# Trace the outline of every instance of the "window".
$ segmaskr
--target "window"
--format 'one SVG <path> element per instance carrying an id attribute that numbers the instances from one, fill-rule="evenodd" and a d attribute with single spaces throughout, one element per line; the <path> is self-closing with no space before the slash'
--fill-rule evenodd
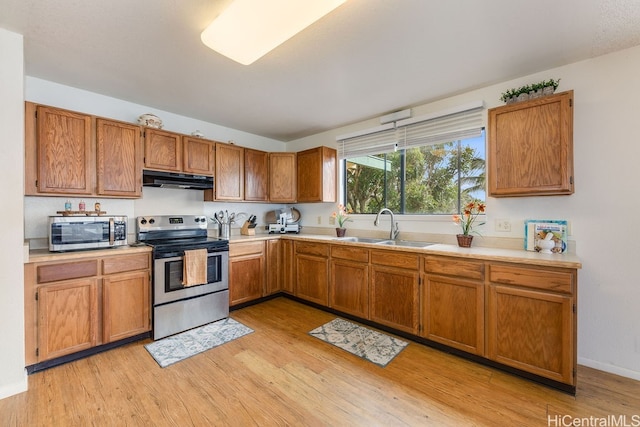
<path id="1" fill-rule="evenodd" d="M 384 129 L 379 128 L 355 137 L 350 135 L 342 139 L 343 203 L 355 213 L 372 214 L 385 207 L 401 214 L 454 214 L 460 212 L 460 207 L 472 201 L 485 201 L 485 138 L 481 123 L 481 109 L 476 108 L 471 111 L 465 110 L 425 120 L 421 118 L 405 120 Z M 410 120 L 409 125 L 400 126 Z"/>

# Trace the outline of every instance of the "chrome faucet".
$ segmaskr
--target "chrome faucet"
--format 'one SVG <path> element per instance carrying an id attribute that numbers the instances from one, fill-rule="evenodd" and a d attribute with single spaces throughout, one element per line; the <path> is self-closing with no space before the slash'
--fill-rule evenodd
<path id="1" fill-rule="evenodd" d="M 379 218 L 382 213 L 387 212 L 391 215 L 391 223 L 390 236 L 389 238 L 394 241 L 397 237 L 399 233 L 398 224 L 395 220 L 393 212 L 390 209 L 386 208 L 382 208 L 378 213 L 374 221 L 374 226 L 378 226 L 379 224 Z"/>

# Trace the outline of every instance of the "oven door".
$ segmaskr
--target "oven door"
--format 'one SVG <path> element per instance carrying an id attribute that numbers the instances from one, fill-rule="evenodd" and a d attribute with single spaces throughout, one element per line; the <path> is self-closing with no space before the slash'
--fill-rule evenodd
<path id="1" fill-rule="evenodd" d="M 182 283 L 183 277 L 183 257 L 179 256 L 166 258 L 159 258 L 154 260 L 154 305 L 159 305 L 212 293 L 228 289 L 228 251 L 220 251 L 218 252 L 209 252 L 207 260 L 207 278 L 209 283 L 205 284 L 185 287 Z"/>

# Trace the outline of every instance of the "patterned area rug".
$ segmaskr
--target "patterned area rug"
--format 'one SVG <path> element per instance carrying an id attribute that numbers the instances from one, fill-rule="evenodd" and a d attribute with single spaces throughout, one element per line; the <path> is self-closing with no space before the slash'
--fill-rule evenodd
<path id="1" fill-rule="evenodd" d="M 195 355 L 253 332 L 253 330 L 238 322 L 230 318 L 227 318 L 165 338 L 146 345 L 146 349 L 162 368 L 166 367 L 170 365 Z"/>
<path id="2" fill-rule="evenodd" d="M 361 326 L 342 319 L 337 318 L 309 332 L 310 335 L 336 346 L 382 367 L 386 365 L 408 345 L 408 343 L 388 335 Z"/>

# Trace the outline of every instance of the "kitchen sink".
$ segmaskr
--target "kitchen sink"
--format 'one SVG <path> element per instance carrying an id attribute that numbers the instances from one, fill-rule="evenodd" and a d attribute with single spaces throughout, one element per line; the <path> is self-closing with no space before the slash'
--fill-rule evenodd
<path id="1" fill-rule="evenodd" d="M 367 243 L 376 244 L 382 243 L 391 240 L 378 238 L 355 237 L 339 237 L 341 238 L 337 238 L 334 240 L 349 242 Z"/>
<path id="2" fill-rule="evenodd" d="M 349 242 L 366 243 L 382 245 L 395 246 L 411 247 L 420 248 L 426 247 L 433 244 L 433 243 L 417 241 L 399 240 L 394 240 L 377 238 L 355 237 L 341 237 L 334 240 Z"/>
<path id="3" fill-rule="evenodd" d="M 433 243 L 417 241 L 397 240 L 386 240 L 378 243 L 381 245 L 398 246 L 408 247 L 423 248 L 435 244 Z"/>

